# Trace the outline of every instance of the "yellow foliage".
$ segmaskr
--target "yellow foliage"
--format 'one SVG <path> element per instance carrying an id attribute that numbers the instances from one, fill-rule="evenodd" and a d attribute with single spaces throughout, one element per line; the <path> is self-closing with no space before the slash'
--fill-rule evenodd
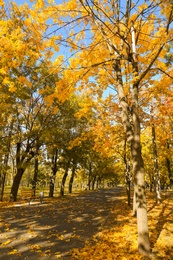
<path id="1" fill-rule="evenodd" d="M 4 242 L 2 242 L 1 246 L 5 246 L 11 243 L 11 241 L 13 240 L 9 239 Z"/>
<path id="2" fill-rule="evenodd" d="M 0 6 L 3 7 L 4 5 L 4 1 L 2 0 L 0 0 Z"/>
<path id="3" fill-rule="evenodd" d="M 78 6 L 76 0 L 71 0 L 69 1 L 68 2 L 66 9 L 67 7 L 67 10 L 77 10 Z"/>
<path id="4" fill-rule="evenodd" d="M 13 82 L 10 82 L 9 89 L 10 92 L 15 92 L 17 88 L 15 86 Z"/>
<path id="5" fill-rule="evenodd" d="M 36 3 L 36 8 L 44 8 L 44 0 L 37 0 Z"/>
<path id="6" fill-rule="evenodd" d="M 7 254 L 12 255 L 19 253 L 18 252 L 18 250 L 16 249 L 14 249 Z"/>
<path id="7" fill-rule="evenodd" d="M 6 68 L 5 68 L 1 68 L 0 70 L 0 74 L 4 76 L 5 74 L 6 76 L 7 70 Z"/>

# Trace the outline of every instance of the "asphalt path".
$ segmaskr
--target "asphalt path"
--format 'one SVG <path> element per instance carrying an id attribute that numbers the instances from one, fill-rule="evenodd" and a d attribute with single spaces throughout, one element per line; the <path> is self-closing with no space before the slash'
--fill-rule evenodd
<path id="1" fill-rule="evenodd" d="M 105 229 L 110 228 L 117 224 L 115 214 L 113 211 L 116 201 L 120 199 L 123 190 L 120 186 L 115 188 L 105 189 L 81 193 L 76 196 L 66 196 L 62 198 L 49 199 L 45 199 L 41 205 L 38 201 L 33 201 L 30 206 L 26 203 L 13 205 L 12 207 L 1 208 L 0 217 L 0 260 L 22 260 L 27 259 L 32 260 L 43 259 L 53 259 L 71 260 L 70 251 L 75 248 L 82 248 L 87 240 L 91 239 L 95 235 Z"/>

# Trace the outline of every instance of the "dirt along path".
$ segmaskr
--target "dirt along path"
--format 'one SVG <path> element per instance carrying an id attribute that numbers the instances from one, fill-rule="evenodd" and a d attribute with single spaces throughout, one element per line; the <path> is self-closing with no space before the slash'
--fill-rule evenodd
<path id="1" fill-rule="evenodd" d="M 23 204 L 14 205 L 10 207 L 1 208 L 0 217 L 0 260 L 27 259 L 31 260 L 42 259 L 70 259 L 70 251 L 74 248 L 82 248 L 87 240 L 92 238 L 92 236 L 106 228 L 110 228 L 116 225 L 116 219 L 113 213 L 113 208 L 116 202 L 121 196 L 123 189 L 119 187 L 109 189 L 85 192 L 73 197 L 65 196 L 64 198 L 46 199 L 43 204 L 33 203 L 29 206 L 27 203 Z"/>

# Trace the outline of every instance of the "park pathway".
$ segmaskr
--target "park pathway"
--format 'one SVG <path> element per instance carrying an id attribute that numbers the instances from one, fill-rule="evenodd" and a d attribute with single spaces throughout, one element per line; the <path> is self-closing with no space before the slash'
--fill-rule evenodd
<path id="1" fill-rule="evenodd" d="M 22 260 L 26 259 L 33 260 L 42 259 L 40 260 L 48 259 L 52 260 L 56 259 L 67 260 L 71 260 L 70 251 L 74 248 L 82 248 L 87 240 L 91 239 L 95 235 L 105 229 L 113 227 L 116 223 L 116 217 L 113 211 L 116 201 L 120 199 L 124 189 L 120 187 L 116 187 L 116 188 L 104 189 L 82 193 L 76 196 L 65 196 L 64 198 L 46 199 L 43 204 L 33 203 L 30 206 L 26 203 L 0 209 L 0 260 Z"/>

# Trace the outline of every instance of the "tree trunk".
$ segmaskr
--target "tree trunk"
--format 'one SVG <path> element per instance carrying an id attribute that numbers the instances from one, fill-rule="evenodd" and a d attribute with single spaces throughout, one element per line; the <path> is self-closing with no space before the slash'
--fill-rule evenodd
<path id="1" fill-rule="evenodd" d="M 91 188 L 91 184 L 92 170 L 92 165 L 90 161 L 89 163 L 89 170 L 88 181 L 87 186 L 90 191 Z"/>
<path id="2" fill-rule="evenodd" d="M 8 155 L 5 155 L 4 162 L 2 162 L 0 170 L 0 201 L 3 201 L 4 190 L 5 184 L 6 174 L 8 162 L 9 153 Z"/>
<path id="3" fill-rule="evenodd" d="M 138 112 L 138 84 L 133 83 L 132 96 L 132 105 L 130 110 L 128 102 L 124 93 L 122 76 L 120 59 L 116 59 L 114 66 L 114 69 L 116 72 L 117 83 L 119 99 L 120 99 L 120 105 L 122 110 L 121 112 L 121 116 L 126 135 L 128 141 L 131 146 L 132 162 L 133 166 L 134 186 L 134 196 L 135 200 L 134 203 L 135 207 L 134 212 L 137 216 L 138 238 L 138 249 L 139 253 L 146 255 L 150 255 L 150 247 L 148 227 L 147 210 L 145 192 L 144 167 L 141 151 L 140 132 L 140 122 Z M 134 70 L 137 74 L 137 66 L 136 62 L 133 62 Z"/>
<path id="4" fill-rule="evenodd" d="M 147 211 L 146 204 L 145 188 L 144 171 L 143 160 L 142 160 L 140 143 L 137 144 L 135 140 L 132 148 L 133 158 L 133 164 L 134 184 L 134 197 L 135 210 L 137 214 L 138 237 L 138 249 L 141 254 L 148 255 L 150 252 L 149 234 L 148 229 Z M 136 134 L 134 137 L 136 136 L 137 138 Z"/>
<path id="5" fill-rule="evenodd" d="M 13 121 L 12 121 L 10 126 L 8 140 L 7 139 L 6 150 L 7 148 L 6 153 L 4 156 L 4 161 L 2 157 L 1 159 L 2 167 L 0 169 L 1 173 L 0 171 L 0 201 L 3 201 L 4 190 L 5 186 L 6 176 L 7 169 L 9 157 L 10 148 L 11 144 L 11 138 L 13 127 Z"/>
<path id="6" fill-rule="evenodd" d="M 158 205 L 161 201 L 160 188 L 160 176 L 158 160 L 158 156 L 156 140 L 155 126 L 153 122 L 152 124 L 152 141 L 153 147 L 154 163 L 154 180 L 156 196 L 156 202 Z M 151 112 L 152 118 L 153 120 L 153 108 L 151 108 Z"/>
<path id="7" fill-rule="evenodd" d="M 69 182 L 69 191 L 70 195 L 72 192 L 72 188 L 75 175 L 76 170 L 76 166 L 77 166 L 75 162 L 73 162 L 72 174 L 71 175 Z"/>
<path id="8" fill-rule="evenodd" d="M 131 204 L 131 185 L 130 174 L 129 169 L 128 169 L 125 174 L 126 174 L 126 188 L 127 198 L 128 206 L 132 205 Z"/>
<path id="9" fill-rule="evenodd" d="M 16 165 L 17 171 L 15 176 L 13 180 L 13 183 L 11 189 L 10 197 L 10 201 L 15 201 L 17 200 L 17 196 L 18 190 L 22 176 L 24 172 L 24 168 L 21 165 L 20 155 L 21 151 L 21 144 L 19 141 L 16 145 Z"/>
<path id="10" fill-rule="evenodd" d="M 54 155 L 52 157 L 52 173 L 50 178 L 49 191 L 49 197 L 53 197 L 54 196 L 55 182 L 57 170 L 58 170 L 57 165 L 58 153 L 58 149 L 56 149 Z"/>
<path id="11" fill-rule="evenodd" d="M 166 158 L 166 161 L 168 173 L 170 184 L 170 188 L 173 189 L 173 172 L 172 174 L 170 159 L 168 158 Z M 168 141 L 167 142 L 167 143 L 168 155 L 169 153 L 170 146 Z"/>
<path id="12" fill-rule="evenodd" d="M 153 189 L 153 175 L 151 174 L 149 175 L 150 181 L 149 187 L 150 191 L 151 193 Z"/>
<path id="13" fill-rule="evenodd" d="M 88 178 L 88 182 L 87 185 L 89 191 L 91 188 L 91 180 L 92 179 Z"/>
<path id="14" fill-rule="evenodd" d="M 173 189 L 173 175 L 171 169 L 171 164 L 169 158 L 166 158 L 166 162 L 167 166 L 169 179 L 170 189 Z"/>
<path id="15" fill-rule="evenodd" d="M 101 185 L 101 177 L 99 175 L 97 178 L 96 188 L 98 189 Z"/>
<path id="16" fill-rule="evenodd" d="M 38 139 L 35 141 L 37 142 L 36 145 L 36 154 L 35 161 L 34 170 L 34 174 L 33 178 L 32 187 L 34 195 L 35 197 L 36 193 L 37 180 L 38 176 L 38 158 L 39 146 Z"/>
<path id="17" fill-rule="evenodd" d="M 36 194 L 36 189 L 38 174 L 38 157 L 36 157 L 35 160 L 34 171 L 34 175 L 32 185 L 32 190 L 33 188 L 34 197 Z"/>
<path id="18" fill-rule="evenodd" d="M 96 179 L 96 175 L 94 175 L 92 181 L 92 190 L 94 190 Z"/>
<path id="19" fill-rule="evenodd" d="M 125 171 L 124 169 L 125 173 L 125 177 L 126 187 L 127 198 L 128 206 L 132 205 L 131 204 L 131 197 L 130 199 L 131 193 L 131 180 L 130 165 L 130 161 L 127 160 L 127 149 L 126 145 L 127 147 L 127 141 L 125 137 L 124 148 L 124 159 Z"/>
<path id="20" fill-rule="evenodd" d="M 3 168 L 3 166 L 2 166 L 0 174 L 0 201 L 3 201 L 4 190 L 5 184 L 6 173 Z"/>
<path id="21" fill-rule="evenodd" d="M 16 170 L 18 171 L 17 172 L 14 178 L 13 183 L 11 190 L 10 197 L 10 201 L 16 201 L 17 199 L 18 187 L 19 189 L 20 182 L 22 178 L 23 174 L 25 170 L 26 169 L 20 168 Z"/>
<path id="22" fill-rule="evenodd" d="M 138 112 L 138 85 L 133 84 L 133 94 L 132 98 L 133 102 L 132 107 L 133 132 L 134 133 L 133 138 L 131 143 L 132 153 L 133 166 L 134 186 L 135 195 L 137 214 L 138 238 L 138 249 L 139 253 L 146 255 L 150 255 L 150 250 L 149 233 L 148 229 L 147 210 L 145 191 L 144 165 L 143 162 L 141 150 L 140 131 L 140 122 Z"/>
<path id="23" fill-rule="evenodd" d="M 26 148 L 25 152 L 21 157 L 21 143 L 19 142 L 17 143 L 16 152 L 16 164 L 17 172 L 13 180 L 13 182 L 10 195 L 10 200 L 12 201 L 16 201 L 17 199 L 18 187 L 19 189 L 20 182 L 22 178 L 24 171 L 25 173 L 26 166 L 30 160 L 34 157 L 35 153 L 33 152 L 30 154 L 29 152 L 31 147 L 29 143 L 29 141 Z M 30 157 L 26 157 L 29 155 L 30 155 Z"/>
<path id="24" fill-rule="evenodd" d="M 60 191 L 60 196 L 64 196 L 64 192 L 66 179 L 68 175 L 68 172 L 70 164 L 70 159 L 67 163 L 66 167 L 65 172 L 62 179 Z"/>
<path id="25" fill-rule="evenodd" d="M 51 171 L 53 172 L 52 173 L 50 180 L 49 189 L 49 197 L 53 197 L 54 195 L 55 184 L 56 172 Z"/>

